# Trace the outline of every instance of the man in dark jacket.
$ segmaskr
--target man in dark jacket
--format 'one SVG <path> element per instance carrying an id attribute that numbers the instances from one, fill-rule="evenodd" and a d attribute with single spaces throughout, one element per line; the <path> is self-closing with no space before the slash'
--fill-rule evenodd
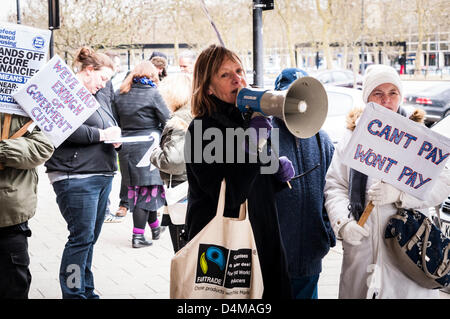
<path id="1" fill-rule="evenodd" d="M 21 137 L 14 138 L 10 137 L 31 119 L 27 117 L 12 114 L 10 128 L 7 139 L 0 140 L 0 193 L 0 267 L 1 271 L 0 280 L 0 299 L 27 299 L 31 281 L 31 275 L 29 269 L 28 241 L 27 237 L 31 237 L 31 231 L 28 226 L 28 220 L 34 216 L 36 210 L 38 178 L 36 168 L 50 158 L 54 149 L 48 138 L 36 126 L 31 132 L 27 132 Z M 4 121 L 5 114 L 0 114 L 0 124 Z"/>
<path id="2" fill-rule="evenodd" d="M 335 244 L 335 238 L 324 208 L 324 197 L 323 190 L 325 182 L 325 175 L 330 164 L 334 149 L 332 142 L 326 133 L 321 130 L 315 136 L 304 139 L 297 138 L 289 132 L 283 121 L 277 118 L 273 118 L 273 128 L 279 128 L 279 155 L 288 157 L 292 162 L 296 174 L 291 181 L 292 189 L 286 189 L 276 194 L 277 208 L 281 234 L 287 254 L 288 266 L 294 297 L 298 299 L 317 299 L 317 285 L 322 266 L 322 259 Z M 308 75 L 303 70 L 295 68 L 289 68 L 283 70 L 276 80 L 275 85 L 275 90 L 287 90 L 292 82 L 298 78 Z"/>

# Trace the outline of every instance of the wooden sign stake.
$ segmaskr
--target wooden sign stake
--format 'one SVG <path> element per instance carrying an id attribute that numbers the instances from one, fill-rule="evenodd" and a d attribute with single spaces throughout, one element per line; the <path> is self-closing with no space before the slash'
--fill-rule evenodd
<path id="1" fill-rule="evenodd" d="M 11 122 L 11 114 L 5 114 L 4 122 L 3 124 L 3 128 L 0 140 L 7 139 L 9 134 Z M 33 120 L 30 120 L 10 137 L 9 138 L 9 139 L 13 139 L 18 138 L 24 135 L 28 128 L 33 122 Z M 0 162 L 0 170 L 4 170 L 4 167 Z"/>
<path id="2" fill-rule="evenodd" d="M 372 202 L 373 201 L 369 201 L 369 202 L 359 220 L 357 224 L 362 227 L 364 225 L 368 218 L 370 214 L 374 207 L 374 206 Z"/>

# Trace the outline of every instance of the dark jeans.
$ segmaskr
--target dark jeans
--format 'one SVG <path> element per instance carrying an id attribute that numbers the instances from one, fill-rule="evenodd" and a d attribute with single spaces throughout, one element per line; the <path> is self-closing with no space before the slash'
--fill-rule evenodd
<path id="1" fill-rule="evenodd" d="M 76 179 L 67 179 L 53 183 L 53 187 L 57 197 L 57 202 L 63 217 L 66 221 L 69 232 L 69 236 L 63 252 L 60 269 L 60 282 L 63 298 L 72 299 L 93 299 L 100 298 L 94 292 L 94 279 L 91 270 L 94 246 L 99 236 L 103 224 L 108 198 L 112 185 L 113 176 L 103 176 L 99 175 L 86 178 Z"/>
<path id="2" fill-rule="evenodd" d="M 317 287 L 318 285 L 319 275 L 315 275 L 313 276 L 297 277 L 291 279 L 292 285 L 293 294 L 295 299 L 318 299 L 318 291 Z"/>
<path id="3" fill-rule="evenodd" d="M 5 233 L 0 229 L 0 299 L 28 299 L 28 295 L 31 282 L 31 274 L 29 270 L 30 258 L 29 260 L 27 235 L 23 232 L 18 231 Z"/>

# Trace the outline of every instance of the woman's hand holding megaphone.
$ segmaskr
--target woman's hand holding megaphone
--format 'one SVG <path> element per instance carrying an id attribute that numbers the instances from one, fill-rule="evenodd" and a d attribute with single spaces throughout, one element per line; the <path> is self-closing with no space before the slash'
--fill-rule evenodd
<path id="1" fill-rule="evenodd" d="M 262 150 L 268 139 L 272 128 L 271 119 L 258 112 L 253 112 L 249 125 L 249 127 L 255 129 L 249 134 L 252 138 L 252 142 L 258 147 L 258 153 Z M 292 163 L 286 156 L 283 156 L 278 158 L 279 162 L 279 168 L 276 174 L 276 176 L 279 180 L 288 184 L 289 188 L 292 188 L 289 181 L 294 175 L 294 169 Z M 278 155 L 276 154 L 274 155 L 278 157 Z"/>
<path id="2" fill-rule="evenodd" d="M 279 159 L 279 167 L 276 176 L 281 182 L 285 182 L 289 183 L 290 179 L 291 180 L 295 173 L 294 168 L 291 161 L 285 156 L 281 156 Z"/>
<path id="3" fill-rule="evenodd" d="M 252 142 L 256 145 L 259 152 L 260 152 L 266 143 L 270 135 L 272 127 L 270 118 L 264 116 L 260 113 L 257 112 L 253 113 L 249 124 L 249 128 L 255 129 L 250 132 L 250 136 L 252 137 Z"/>

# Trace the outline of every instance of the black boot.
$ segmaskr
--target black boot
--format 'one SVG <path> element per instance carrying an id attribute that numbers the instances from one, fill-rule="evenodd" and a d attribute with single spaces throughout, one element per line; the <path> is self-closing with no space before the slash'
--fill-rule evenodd
<path id="1" fill-rule="evenodd" d="M 153 240 L 157 240 L 159 239 L 161 234 L 166 230 L 167 226 L 159 226 L 155 228 L 153 228 L 151 229 L 152 233 L 152 238 Z"/>
<path id="2" fill-rule="evenodd" d="M 152 245 L 152 241 L 151 240 L 147 241 L 143 234 L 133 234 L 132 237 L 132 247 L 134 248 L 138 248 L 150 246 Z"/>

